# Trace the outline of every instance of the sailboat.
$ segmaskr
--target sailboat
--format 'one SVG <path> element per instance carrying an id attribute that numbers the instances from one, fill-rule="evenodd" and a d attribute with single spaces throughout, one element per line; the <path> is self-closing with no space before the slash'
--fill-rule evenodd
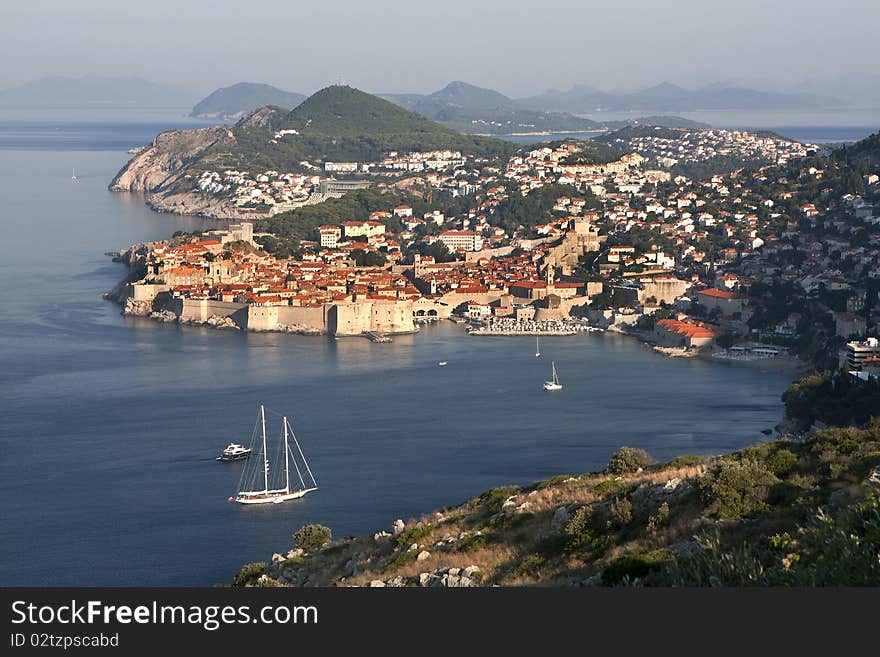
<path id="1" fill-rule="evenodd" d="M 78 180 L 78 178 L 75 172 L 75 167 L 72 172 L 71 180 Z"/>
<path id="2" fill-rule="evenodd" d="M 536 336 L 536 349 L 535 356 L 536 358 L 540 357 L 540 355 L 539 336 Z"/>
<path id="3" fill-rule="evenodd" d="M 546 390 L 551 391 L 555 391 L 562 390 L 563 387 L 561 383 L 559 382 L 557 373 L 555 367 L 555 360 L 552 364 L 552 379 L 544 382 L 543 387 Z"/>
<path id="4" fill-rule="evenodd" d="M 283 444 L 278 446 L 283 450 L 283 454 L 277 459 L 283 458 L 283 488 L 281 485 L 280 476 L 271 471 L 267 449 L 266 416 L 265 408 L 261 404 L 259 417 L 252 436 L 252 447 L 257 438 L 257 424 L 260 428 L 259 434 L 261 445 L 260 458 L 251 460 L 256 465 L 243 470 L 238 493 L 227 500 L 243 504 L 257 504 L 278 503 L 302 497 L 318 488 L 317 483 L 295 435 L 286 416 L 282 417 Z M 290 466 L 292 462 L 300 484 L 291 487 Z M 295 447 L 307 476 L 305 477 L 290 444 L 291 440 Z M 262 463 L 262 474 L 256 464 Z"/>

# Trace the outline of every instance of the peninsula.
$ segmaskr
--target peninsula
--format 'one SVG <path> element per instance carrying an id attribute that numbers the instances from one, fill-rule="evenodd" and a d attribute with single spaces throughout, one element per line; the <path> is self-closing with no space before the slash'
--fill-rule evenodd
<path id="1" fill-rule="evenodd" d="M 172 210 L 180 197 L 188 209 L 214 204 L 240 220 L 235 225 L 126 249 L 118 256 L 134 268 L 130 278 L 110 294 L 131 314 L 227 328 L 335 335 L 390 334 L 415 331 L 420 323 L 453 317 L 489 332 L 571 331 L 585 325 L 628 332 L 672 355 L 714 350 L 734 360 L 792 354 L 823 369 L 839 364 L 842 344 L 876 333 L 878 250 L 871 226 L 879 221 L 880 173 L 876 136 L 832 153 L 774 135 L 722 130 L 628 127 L 599 141 L 565 140 L 518 148 L 510 143 L 461 135 L 378 98 L 347 87 L 329 87 L 289 112 L 265 107 L 233 126 L 161 134 L 152 148 L 134 157 L 117 177 L 113 188 L 154 190 L 152 203 Z"/>

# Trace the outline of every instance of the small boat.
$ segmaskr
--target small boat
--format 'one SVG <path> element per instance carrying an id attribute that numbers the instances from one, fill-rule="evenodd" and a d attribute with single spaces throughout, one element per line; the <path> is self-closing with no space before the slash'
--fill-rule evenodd
<path id="1" fill-rule="evenodd" d="M 247 459 L 252 451 L 251 448 L 235 443 L 230 443 L 216 459 L 219 461 L 235 461 Z"/>
<path id="2" fill-rule="evenodd" d="M 438 366 L 445 366 L 449 363 L 446 361 L 439 361 L 438 364 Z"/>
<path id="3" fill-rule="evenodd" d="M 536 336 L 536 349 L 535 356 L 536 358 L 540 357 L 541 353 L 540 354 L 539 336 Z"/>
<path id="4" fill-rule="evenodd" d="M 247 505 L 276 504 L 305 496 L 308 492 L 315 491 L 318 487 L 314 476 L 286 416 L 281 417 L 283 443 L 272 449 L 278 460 L 284 459 L 282 480 L 280 468 L 278 473 L 270 472 L 270 464 L 267 448 L 266 417 L 265 408 L 261 404 L 259 415 L 252 436 L 252 445 L 259 435 L 261 444 L 262 468 L 255 465 L 244 469 L 240 480 L 238 493 L 227 500 Z M 290 465 L 292 461 L 300 486 L 291 485 Z M 298 460 L 290 444 L 291 439 L 298 455 Z"/>
<path id="5" fill-rule="evenodd" d="M 555 391 L 562 390 L 563 387 L 561 383 L 559 382 L 557 373 L 555 367 L 555 362 L 552 362 L 552 379 L 543 383 L 543 388 L 548 391 Z"/>
<path id="6" fill-rule="evenodd" d="M 75 169 L 73 169 L 72 173 L 71 180 L 78 180 L 78 177 L 75 172 Z"/>

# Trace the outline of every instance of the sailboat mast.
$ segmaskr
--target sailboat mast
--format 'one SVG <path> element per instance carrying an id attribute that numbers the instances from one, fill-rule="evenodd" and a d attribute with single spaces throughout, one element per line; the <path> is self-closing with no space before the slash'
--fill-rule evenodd
<path id="1" fill-rule="evenodd" d="M 262 445 L 264 461 L 264 493 L 268 493 L 268 464 L 266 442 L 265 414 L 263 404 L 260 408 L 261 410 L 262 438 Z"/>
<path id="2" fill-rule="evenodd" d="M 285 492 L 290 492 L 289 477 L 288 448 L 288 425 L 286 415 L 283 419 L 284 429 L 284 448 L 285 470 Z"/>

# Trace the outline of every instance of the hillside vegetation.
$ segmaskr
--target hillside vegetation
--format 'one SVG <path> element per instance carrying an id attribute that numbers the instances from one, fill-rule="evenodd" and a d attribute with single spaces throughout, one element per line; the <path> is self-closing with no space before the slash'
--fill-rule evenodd
<path id="1" fill-rule="evenodd" d="M 526 486 L 501 486 L 463 504 L 396 525 L 390 532 L 332 542 L 312 551 L 297 549 L 268 563 L 248 564 L 236 578 L 237 585 L 376 586 L 577 585 L 713 586 L 718 585 L 880 585 L 880 423 L 873 422 L 865 428 L 836 428 L 818 432 L 800 441 L 782 440 L 758 445 L 718 458 L 685 456 L 657 466 L 643 450 L 622 447 L 603 472 L 573 476 L 563 475 Z"/>

